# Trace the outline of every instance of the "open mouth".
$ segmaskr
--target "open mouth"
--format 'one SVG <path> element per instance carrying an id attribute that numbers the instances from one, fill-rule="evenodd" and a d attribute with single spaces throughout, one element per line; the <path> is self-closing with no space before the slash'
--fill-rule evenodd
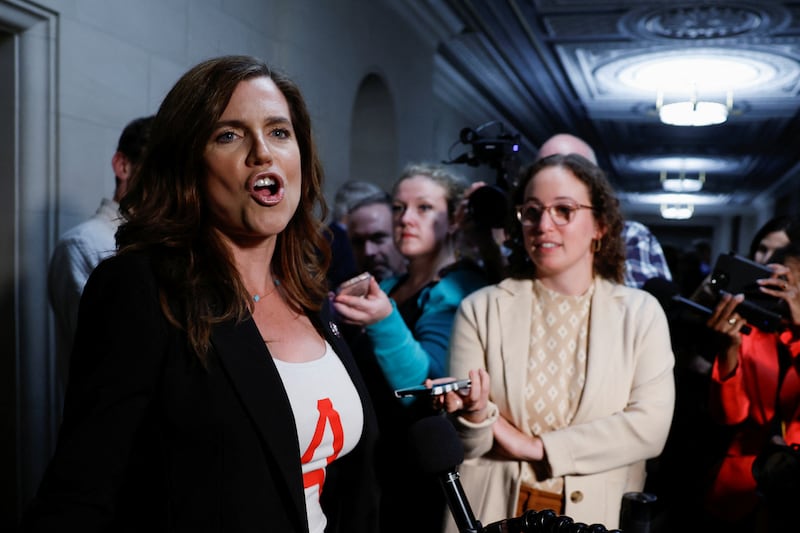
<path id="1" fill-rule="evenodd" d="M 251 196 L 259 203 L 266 206 L 274 205 L 278 203 L 283 199 L 284 193 L 284 187 L 282 179 L 275 175 L 258 175 L 252 182 L 249 188 Z"/>

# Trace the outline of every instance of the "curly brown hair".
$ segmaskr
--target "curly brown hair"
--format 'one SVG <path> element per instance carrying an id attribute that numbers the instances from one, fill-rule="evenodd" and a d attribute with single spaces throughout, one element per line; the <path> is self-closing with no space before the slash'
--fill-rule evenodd
<path id="1" fill-rule="evenodd" d="M 224 56 L 202 62 L 185 73 L 165 97 L 153 122 L 150 140 L 140 164 L 121 203 L 121 210 L 125 219 L 116 236 L 120 254 L 143 250 L 152 255 L 161 290 L 161 308 L 170 322 L 186 331 L 189 342 L 201 361 L 206 362 L 212 326 L 221 322 L 245 319 L 252 310 L 252 302 L 236 269 L 230 252 L 213 229 L 203 188 L 206 172 L 203 153 L 215 126 L 239 83 L 258 77 L 270 77 L 286 99 L 301 156 L 302 178 L 300 203 L 286 228 L 278 237 L 271 267 L 291 307 L 297 312 L 320 310 L 327 292 L 325 273 L 330 261 L 330 248 L 321 231 L 327 208 L 322 192 L 323 173 L 312 136 L 310 116 L 299 88 L 285 75 L 271 69 L 261 60 L 248 56 Z"/>
<path id="2" fill-rule="evenodd" d="M 509 259 L 509 275 L 514 278 L 523 279 L 532 279 L 537 277 L 536 268 L 525 249 L 521 226 L 516 219 L 513 206 L 524 204 L 524 196 L 527 185 L 542 169 L 550 167 L 561 167 L 570 171 L 573 175 L 587 186 L 590 195 L 593 215 L 598 224 L 606 230 L 600 242 L 600 250 L 594 253 L 593 268 L 595 275 L 619 283 L 623 282 L 625 263 L 624 243 L 622 238 L 623 218 L 618 201 L 604 172 L 584 157 L 574 154 L 556 154 L 538 160 L 523 171 L 519 180 L 511 195 L 507 227 L 511 252 Z"/>

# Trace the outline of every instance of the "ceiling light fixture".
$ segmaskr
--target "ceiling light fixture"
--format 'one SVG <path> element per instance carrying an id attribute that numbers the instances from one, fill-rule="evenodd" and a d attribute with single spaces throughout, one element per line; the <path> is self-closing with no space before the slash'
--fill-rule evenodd
<path id="1" fill-rule="evenodd" d="M 660 121 L 665 124 L 677 126 L 691 126 L 695 127 L 721 124 L 727 120 L 729 111 L 733 105 L 732 91 L 728 91 L 726 104 L 707 101 L 699 101 L 695 92 L 689 101 L 683 101 L 666 104 L 663 103 L 663 92 L 659 91 L 657 96 L 656 105 Z"/>
<path id="2" fill-rule="evenodd" d="M 694 210 L 694 204 L 662 204 L 660 207 L 661 218 L 673 220 L 685 220 L 692 217 Z"/>
<path id="3" fill-rule="evenodd" d="M 660 179 L 663 189 L 668 192 L 679 193 L 693 193 L 702 190 L 705 180 L 705 172 L 700 172 L 697 178 L 687 178 L 682 171 L 677 178 L 669 178 L 667 171 L 662 171 L 661 174 Z"/>
<path id="4" fill-rule="evenodd" d="M 678 126 L 691 126 L 695 127 L 721 124 L 727 120 L 728 114 L 728 108 L 723 104 L 713 102 L 695 101 L 688 101 L 686 102 L 679 102 L 663 105 L 659 110 L 659 118 L 663 124 Z"/>

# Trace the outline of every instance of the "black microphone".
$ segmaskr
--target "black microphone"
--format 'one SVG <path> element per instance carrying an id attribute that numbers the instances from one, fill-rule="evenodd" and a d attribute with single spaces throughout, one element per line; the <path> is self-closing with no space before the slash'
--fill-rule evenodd
<path id="1" fill-rule="evenodd" d="M 647 280 L 642 288 L 656 298 L 666 311 L 674 304 L 679 304 L 684 307 L 692 310 L 704 316 L 709 317 L 713 314 L 713 310 L 684 297 L 679 295 L 679 290 L 676 284 L 664 278 L 656 277 Z M 745 324 L 740 328 L 740 332 L 745 335 L 749 335 L 752 330 L 750 326 Z"/>
<path id="2" fill-rule="evenodd" d="M 488 525 L 482 529 L 480 533 L 623 533 L 617 529 L 608 530 L 603 524 L 588 524 L 581 522 L 576 522 L 570 517 L 563 515 L 558 515 L 552 510 L 547 509 L 540 511 L 530 510 L 518 517 L 505 519 Z"/>
<path id="3" fill-rule="evenodd" d="M 436 415 L 421 419 L 413 424 L 410 429 L 410 437 L 412 448 L 415 452 L 422 471 L 437 476 L 445 493 L 449 508 L 460 533 L 478 533 L 482 527 L 480 522 L 476 520 L 462 487 L 457 469 L 458 465 L 462 463 L 464 458 L 463 446 L 451 422 L 444 417 Z"/>
<path id="4" fill-rule="evenodd" d="M 530 531 L 544 531 L 544 524 L 550 525 L 557 517 L 556 513 L 551 510 L 538 511 L 528 511 L 518 517 L 504 519 L 490 524 L 483 528 L 482 533 L 522 533 Z"/>

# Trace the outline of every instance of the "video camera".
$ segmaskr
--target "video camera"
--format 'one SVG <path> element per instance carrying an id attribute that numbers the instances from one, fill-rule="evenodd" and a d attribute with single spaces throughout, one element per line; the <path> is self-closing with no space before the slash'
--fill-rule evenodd
<path id="1" fill-rule="evenodd" d="M 507 197 L 510 186 L 508 175 L 517 171 L 520 135 L 506 132 L 503 124 L 497 121 L 491 121 L 475 128 L 463 128 L 459 135 L 459 140 L 451 146 L 451 152 L 455 145 L 460 143 L 469 147 L 468 151 L 448 161 L 442 161 L 446 164 L 466 164 L 474 167 L 486 165 L 496 170 L 495 184 L 479 188 L 470 195 L 468 205 L 469 215 L 478 227 L 489 228 L 502 228 L 508 212 Z M 491 135 L 486 131 L 494 126 L 497 131 Z"/>

